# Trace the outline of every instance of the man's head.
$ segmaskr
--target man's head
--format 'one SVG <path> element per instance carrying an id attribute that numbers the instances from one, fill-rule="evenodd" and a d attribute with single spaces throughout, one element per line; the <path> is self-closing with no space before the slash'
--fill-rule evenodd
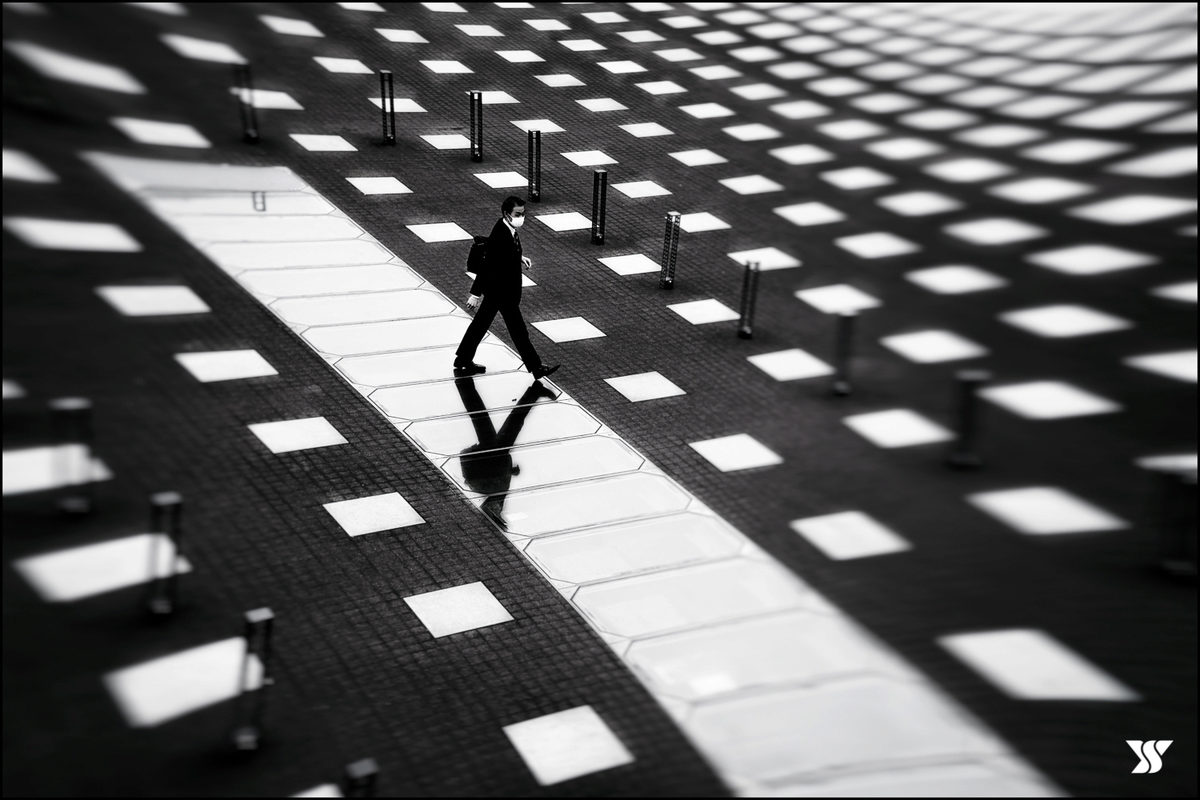
<path id="1" fill-rule="evenodd" d="M 511 195 L 502 202 L 502 215 L 510 222 L 518 218 L 523 219 L 525 215 L 525 199 L 517 196 Z"/>

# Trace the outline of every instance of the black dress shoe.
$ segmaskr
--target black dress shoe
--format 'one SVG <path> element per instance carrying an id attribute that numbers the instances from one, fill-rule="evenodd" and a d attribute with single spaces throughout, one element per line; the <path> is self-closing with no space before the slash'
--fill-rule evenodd
<path id="1" fill-rule="evenodd" d="M 455 376 L 467 376 L 486 372 L 486 367 L 477 363 L 469 362 L 462 363 L 455 361 L 453 369 Z"/>
<path id="2" fill-rule="evenodd" d="M 539 380 L 546 377 L 550 376 L 560 368 L 560 365 L 546 366 L 542 365 L 532 371 L 535 378 Z"/>

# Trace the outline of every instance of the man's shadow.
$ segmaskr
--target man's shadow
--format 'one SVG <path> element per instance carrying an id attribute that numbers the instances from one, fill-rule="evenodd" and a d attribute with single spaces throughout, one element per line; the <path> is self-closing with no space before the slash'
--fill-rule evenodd
<path id="1" fill-rule="evenodd" d="M 510 451 L 521 431 L 531 410 L 540 397 L 556 399 L 555 393 L 539 381 L 534 381 L 518 400 L 518 406 L 511 410 L 499 431 L 495 429 L 489 412 L 478 392 L 472 376 L 455 378 L 455 384 L 473 425 L 478 442 L 459 453 L 463 479 L 473 491 L 486 495 L 482 508 L 503 531 L 508 529 L 502 514 L 503 507 L 513 476 L 519 474 L 520 467 L 513 463 Z"/>

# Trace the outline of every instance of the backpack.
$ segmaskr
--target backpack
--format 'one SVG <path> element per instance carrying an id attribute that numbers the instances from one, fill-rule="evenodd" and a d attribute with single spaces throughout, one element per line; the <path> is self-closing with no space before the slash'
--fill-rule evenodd
<path id="1" fill-rule="evenodd" d="M 486 257 L 488 238 L 483 236 L 475 235 L 466 260 L 466 267 L 467 271 L 478 276 L 480 268 L 482 267 Z"/>

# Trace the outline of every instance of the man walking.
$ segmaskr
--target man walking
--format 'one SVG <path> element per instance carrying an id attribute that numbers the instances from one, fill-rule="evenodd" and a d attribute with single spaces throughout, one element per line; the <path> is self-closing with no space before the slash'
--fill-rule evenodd
<path id="1" fill-rule="evenodd" d="M 455 376 L 468 376 L 485 372 L 487 368 L 473 362 L 476 351 L 497 312 L 501 314 L 525 367 L 538 379 L 549 376 L 558 369 L 560 365 L 544 366 L 529 338 L 527 328 L 519 307 L 522 289 L 522 270 L 531 267 L 531 260 L 523 255 L 519 232 L 525 221 L 525 200 L 511 195 L 502 202 L 502 216 L 495 224 L 488 239 L 485 259 L 472 285 L 467 303 L 468 308 L 476 310 L 475 317 L 469 325 L 457 350 L 453 366 Z"/>

